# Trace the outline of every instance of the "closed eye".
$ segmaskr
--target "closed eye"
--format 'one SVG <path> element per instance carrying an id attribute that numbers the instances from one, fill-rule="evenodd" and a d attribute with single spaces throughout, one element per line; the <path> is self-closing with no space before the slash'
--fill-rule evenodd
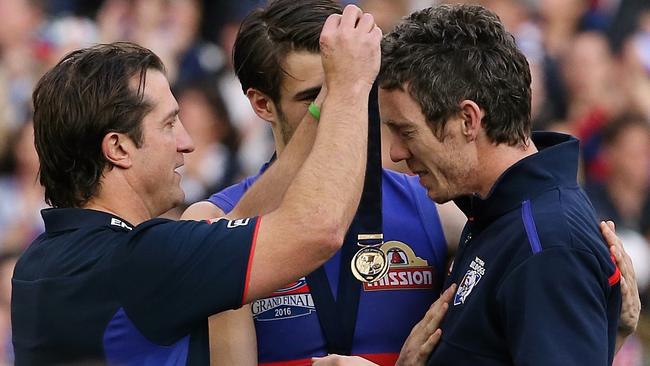
<path id="1" fill-rule="evenodd" d="M 415 134 L 415 131 L 413 130 L 401 130 L 399 133 L 402 138 L 404 139 L 408 139 L 412 138 Z"/>
<path id="2" fill-rule="evenodd" d="M 316 98 L 320 92 L 321 88 L 321 86 L 316 86 L 318 87 L 314 87 L 298 92 L 293 98 L 295 101 L 309 103 L 316 99 Z"/>
<path id="3" fill-rule="evenodd" d="M 173 128 L 179 120 L 178 115 L 175 115 L 174 117 L 167 120 L 165 124 L 167 127 L 171 127 Z"/>

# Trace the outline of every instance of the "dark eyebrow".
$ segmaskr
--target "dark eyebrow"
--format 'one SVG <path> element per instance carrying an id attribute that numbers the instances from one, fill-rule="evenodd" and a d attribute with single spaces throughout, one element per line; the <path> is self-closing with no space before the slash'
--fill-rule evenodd
<path id="1" fill-rule="evenodd" d="M 321 85 L 303 90 L 295 94 L 293 98 L 294 101 L 301 101 L 306 100 L 315 99 L 321 89 Z"/>
<path id="2" fill-rule="evenodd" d="M 401 124 L 396 122 L 396 121 L 389 119 L 387 120 L 383 120 L 382 123 L 392 128 L 398 128 L 403 127 L 406 125 L 403 123 Z"/>
<path id="3" fill-rule="evenodd" d="M 163 122 L 168 120 L 172 118 L 175 118 L 179 113 L 179 109 L 177 106 L 176 108 L 166 115 L 162 120 Z"/>

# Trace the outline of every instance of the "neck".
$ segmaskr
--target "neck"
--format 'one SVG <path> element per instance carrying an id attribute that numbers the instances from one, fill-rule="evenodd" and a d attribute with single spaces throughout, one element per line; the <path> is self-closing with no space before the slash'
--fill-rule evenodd
<path id="1" fill-rule="evenodd" d="M 528 139 L 525 146 L 518 145 L 516 146 L 511 146 L 504 144 L 500 144 L 496 145 L 492 143 L 487 144 L 478 155 L 479 156 L 478 165 L 478 179 L 476 192 L 484 199 L 492 189 L 498 178 L 509 168 L 516 163 L 538 151 L 532 140 Z"/>
<path id="2" fill-rule="evenodd" d="M 117 216 L 136 226 L 141 223 L 152 218 L 157 215 L 151 209 L 127 180 L 122 175 L 107 173 L 101 182 L 99 192 L 82 208 L 92 209 L 109 213 Z"/>
<path id="3" fill-rule="evenodd" d="M 272 131 L 274 139 L 276 154 L 278 158 L 286 146 L 283 140 L 283 137 L 279 127 L 275 127 Z"/>

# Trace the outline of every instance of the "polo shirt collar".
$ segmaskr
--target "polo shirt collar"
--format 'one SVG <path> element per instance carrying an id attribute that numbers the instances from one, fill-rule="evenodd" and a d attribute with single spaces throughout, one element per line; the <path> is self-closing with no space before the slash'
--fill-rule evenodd
<path id="1" fill-rule="evenodd" d="M 506 170 L 498 179 L 485 199 L 481 199 L 478 195 L 466 196 L 456 199 L 455 202 L 458 206 L 468 217 L 470 221 L 487 224 L 511 210 L 521 205 L 523 201 L 530 199 L 545 191 L 560 186 L 577 186 L 577 180 L 579 145 L 578 140 L 570 135 L 548 132 L 536 132 L 532 134 L 532 139 L 539 151 L 519 161 Z"/>
<path id="2" fill-rule="evenodd" d="M 89 209 L 75 208 L 49 208 L 41 210 L 41 214 L 45 225 L 45 230 L 49 233 L 93 227 L 106 226 L 117 230 L 130 231 L 134 226 L 125 220 L 106 212 Z"/>

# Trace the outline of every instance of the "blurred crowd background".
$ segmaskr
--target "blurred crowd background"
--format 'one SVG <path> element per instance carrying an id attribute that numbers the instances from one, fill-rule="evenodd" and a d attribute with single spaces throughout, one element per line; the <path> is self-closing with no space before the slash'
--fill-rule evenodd
<path id="1" fill-rule="evenodd" d="M 182 183 L 188 204 L 200 200 L 243 177 L 254 173 L 273 153 L 273 142 L 269 126 L 254 115 L 233 72 L 230 57 L 232 46 L 241 20 L 251 9 L 264 4 L 262 0 L 0 0 L 0 364 L 12 364 L 10 325 L 10 280 L 13 266 L 22 249 L 43 230 L 39 210 L 45 207 L 42 189 L 37 181 L 38 161 L 34 147 L 31 117 L 31 91 L 36 81 L 68 51 L 91 44 L 127 40 L 146 46 L 161 56 L 168 69 L 170 82 L 180 105 L 180 118 L 197 145 L 195 152 L 187 156 Z M 650 0 L 474 0 L 497 12 L 528 58 L 533 76 L 533 129 L 569 132 L 581 139 L 583 158 L 581 180 L 601 218 L 613 219 L 634 263 L 645 309 L 650 299 L 650 17 Z M 346 0 L 372 13 L 385 33 L 410 11 L 442 2 L 430 0 Z M 629 339 L 614 365 L 650 365 L 650 311 L 644 310 L 637 334 Z M 180 210 L 166 214 L 176 218 Z"/>

